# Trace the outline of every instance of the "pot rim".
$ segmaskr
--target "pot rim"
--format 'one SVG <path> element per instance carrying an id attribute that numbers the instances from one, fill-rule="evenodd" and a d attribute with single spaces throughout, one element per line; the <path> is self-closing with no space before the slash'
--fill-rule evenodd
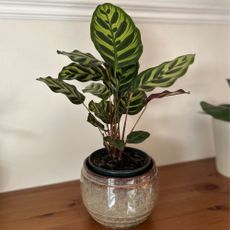
<path id="1" fill-rule="evenodd" d="M 147 159 L 147 163 L 143 166 L 136 169 L 128 170 L 116 170 L 104 169 L 100 167 L 94 165 L 91 160 L 92 155 L 98 152 L 98 151 L 102 151 L 106 149 L 104 148 L 102 148 L 97 150 L 92 153 L 85 159 L 84 164 L 87 169 L 97 175 L 105 177 L 114 178 L 130 178 L 143 175 L 144 174 L 151 170 L 151 169 L 156 168 L 156 166 L 155 162 L 152 157 L 151 157 L 146 153 L 143 151 L 142 150 L 130 147 L 126 147 L 124 148 L 128 151 L 132 151 L 139 152 L 137 153 L 146 156 Z"/>

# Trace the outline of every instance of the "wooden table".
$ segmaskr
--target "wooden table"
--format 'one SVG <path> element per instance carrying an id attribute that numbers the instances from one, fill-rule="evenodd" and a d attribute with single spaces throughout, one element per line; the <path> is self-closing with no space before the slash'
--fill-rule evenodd
<path id="1" fill-rule="evenodd" d="M 149 219 L 144 223 L 133 229 L 134 230 L 230 230 L 230 204 L 229 200 L 230 190 L 230 180 L 218 174 L 215 169 L 214 159 L 208 159 L 199 161 L 160 167 L 160 195 L 158 205 Z M 0 194 L 0 230 L 101 230 L 106 229 L 90 218 L 83 205 L 81 199 L 79 185 L 79 181 L 74 181 L 60 184 Z"/>

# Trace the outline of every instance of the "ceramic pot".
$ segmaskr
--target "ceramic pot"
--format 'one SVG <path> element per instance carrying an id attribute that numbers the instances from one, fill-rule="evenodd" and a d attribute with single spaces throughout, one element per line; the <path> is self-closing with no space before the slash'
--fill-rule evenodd
<path id="1" fill-rule="evenodd" d="M 148 218 L 156 204 L 158 196 L 158 173 L 156 165 L 152 158 L 150 158 L 151 164 L 144 170 L 139 170 L 142 172 L 137 172 L 137 175 L 133 176 L 131 171 L 123 172 L 124 176 L 122 178 L 122 172 L 118 172 L 118 174 L 112 171 L 112 176 L 102 175 L 91 168 L 89 162 L 88 163 L 90 157 L 85 160 L 81 173 L 81 189 L 83 202 L 88 212 L 92 217 L 95 220 L 101 224 L 110 228 L 121 229 L 129 228 L 140 224 Z M 145 154 L 144 152 L 133 148 L 127 148 L 132 151 L 139 151 Z"/>
<path id="2" fill-rule="evenodd" d="M 217 171 L 221 174 L 225 176 L 230 178 L 230 122 L 220 120 L 213 118 L 213 128 L 214 140 L 216 156 L 216 163 Z"/>

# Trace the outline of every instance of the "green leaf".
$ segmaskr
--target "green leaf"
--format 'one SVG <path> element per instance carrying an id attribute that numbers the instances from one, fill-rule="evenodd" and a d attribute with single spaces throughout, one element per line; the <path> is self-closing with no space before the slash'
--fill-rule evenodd
<path id="1" fill-rule="evenodd" d="M 58 78 L 62 80 L 73 80 L 73 79 L 77 80 L 81 82 L 94 81 L 98 81 L 103 79 L 103 69 L 102 67 L 98 67 L 96 68 L 92 66 L 84 66 L 76 63 L 72 63 L 69 65 L 64 67 L 62 70 L 59 74 Z"/>
<path id="2" fill-rule="evenodd" d="M 69 100 L 74 104 L 80 104 L 84 102 L 85 98 L 85 96 L 78 91 L 75 86 L 64 82 L 64 81 L 57 79 L 52 78 L 52 77 L 49 76 L 45 78 L 42 78 L 36 79 L 43 82 L 54 92 L 57 93 L 61 93 L 68 97 Z"/>
<path id="3" fill-rule="evenodd" d="M 204 112 L 205 112 L 215 118 L 221 120 L 230 122 L 230 105 L 226 104 L 222 105 L 217 105 L 219 106 L 212 105 L 206 102 L 202 101 L 200 104 Z"/>
<path id="4" fill-rule="evenodd" d="M 101 66 L 99 65 L 103 64 L 103 62 L 96 59 L 92 54 L 88 53 L 82 53 L 81 51 L 75 50 L 71 52 L 59 51 L 58 49 L 57 53 L 60 54 L 68 56 L 72 61 L 80 63 L 80 64 L 88 66 L 88 65 Z"/>
<path id="5" fill-rule="evenodd" d="M 113 139 L 109 136 L 105 137 L 104 140 L 110 144 L 112 146 L 121 151 L 123 151 L 125 147 L 125 144 L 123 140 L 115 139 L 115 140 Z"/>
<path id="6" fill-rule="evenodd" d="M 136 91 L 131 97 L 129 100 L 129 95 L 125 95 L 125 96 L 121 98 L 119 106 L 119 109 L 124 115 L 126 112 L 128 108 L 128 114 L 130 115 L 134 115 L 140 112 L 146 104 L 146 99 L 147 97 L 145 92 L 141 91 Z M 130 99 L 130 104 L 129 102 Z"/>
<path id="7" fill-rule="evenodd" d="M 157 93 L 149 95 L 146 100 L 147 103 L 154 99 L 159 98 L 161 98 L 169 96 L 173 96 L 181 94 L 188 94 L 191 92 L 187 92 L 182 89 L 179 89 L 179 90 L 171 92 L 171 91 L 166 90 L 160 93 Z"/>
<path id="8" fill-rule="evenodd" d="M 132 90 L 133 84 L 134 79 L 137 77 L 139 67 L 139 63 L 136 63 L 136 64 L 125 67 L 118 70 L 118 78 L 119 90 L 118 88 L 119 94 L 125 94 L 130 91 Z"/>
<path id="9" fill-rule="evenodd" d="M 87 121 L 93 125 L 93 126 L 97 127 L 102 130 L 104 130 L 104 125 L 97 120 L 90 112 L 88 115 Z"/>
<path id="10" fill-rule="evenodd" d="M 137 63 L 142 53 L 142 45 L 140 33 L 136 26 L 134 24 L 130 16 L 125 13 L 122 9 L 109 3 L 107 3 L 98 6 L 94 12 L 91 22 L 91 38 L 96 48 L 106 62 L 110 65 L 115 69 L 116 69 Z"/>
<path id="11" fill-rule="evenodd" d="M 195 55 L 193 54 L 189 54 L 187 55 L 181 56 L 171 61 L 165 62 L 158 66 L 151 68 L 148 69 L 140 73 L 135 80 L 134 84 L 134 88 L 137 89 L 146 91 L 150 91 L 154 89 L 156 87 L 168 87 L 172 85 L 178 78 L 183 76 L 187 71 L 189 66 L 193 63 Z"/>
<path id="12" fill-rule="evenodd" d="M 230 87 L 230 79 L 226 79 L 229 87 Z"/>
<path id="13" fill-rule="evenodd" d="M 104 85 L 100 83 L 92 83 L 89 85 L 84 89 L 83 88 L 83 92 L 87 92 L 92 94 L 104 100 L 108 99 L 111 95 L 111 93 L 108 88 Z"/>
<path id="14" fill-rule="evenodd" d="M 132 131 L 134 132 L 129 133 L 127 137 L 127 143 L 140 143 L 142 142 L 150 136 L 150 133 L 143 131 Z"/>
<path id="15" fill-rule="evenodd" d="M 125 147 L 125 144 L 123 140 L 113 140 L 110 142 L 110 146 L 111 145 L 117 149 L 121 151 L 123 151 Z"/>
<path id="16" fill-rule="evenodd" d="M 107 124 L 112 122 L 114 112 L 114 108 L 113 104 L 109 101 L 104 101 L 103 99 L 101 102 L 97 103 L 93 101 L 90 101 L 89 106 L 89 110 L 93 112 L 94 112 L 95 116 L 102 120 L 104 123 L 108 123 Z M 118 122 L 120 120 L 121 114 L 118 114 L 117 112 L 117 117 L 113 120 L 116 122 Z"/>

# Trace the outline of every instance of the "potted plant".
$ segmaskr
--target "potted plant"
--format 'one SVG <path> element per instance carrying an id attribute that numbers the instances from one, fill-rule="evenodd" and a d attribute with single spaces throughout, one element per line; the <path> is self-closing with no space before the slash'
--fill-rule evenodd
<path id="1" fill-rule="evenodd" d="M 212 116 L 212 123 L 214 140 L 216 155 L 216 166 L 219 173 L 225 176 L 230 177 L 230 143 L 229 139 L 230 135 L 230 104 L 213 105 L 203 101 L 200 104 L 204 112 Z M 228 84 L 230 87 L 230 79 L 227 79 Z"/>
<path id="2" fill-rule="evenodd" d="M 142 53 L 143 49 L 140 32 L 128 14 L 120 8 L 109 3 L 97 6 L 93 14 L 90 27 L 91 38 L 103 61 L 97 59 L 91 54 L 76 50 L 72 52 L 56 51 L 60 54 L 68 56 L 72 62 L 61 70 L 57 78 L 47 77 L 38 79 L 46 84 L 52 91 L 63 94 L 74 104 L 83 105 L 88 112 L 87 121 L 98 129 L 103 141 L 104 148 L 95 151 L 87 157 L 83 165 L 81 177 L 81 186 L 83 202 L 90 215 L 101 224 L 114 228 L 127 228 L 143 222 L 150 214 L 156 203 L 158 192 L 158 172 L 154 161 L 147 153 L 135 148 L 127 147 L 127 144 L 135 144 L 143 142 L 150 135 L 147 131 L 136 130 L 137 124 L 150 102 L 155 99 L 164 97 L 187 93 L 182 89 L 172 92 L 166 90 L 160 93 L 148 94 L 157 87 L 169 87 L 180 77 L 184 75 L 194 60 L 194 54 L 184 55 L 138 73 L 139 69 L 138 61 Z M 85 82 L 92 82 L 80 91 L 73 85 L 65 82 L 67 80 Z M 128 117 L 140 113 L 132 129 L 127 132 L 126 127 Z M 84 93 L 89 93 L 97 97 L 97 101 L 92 100 L 86 105 Z"/>

